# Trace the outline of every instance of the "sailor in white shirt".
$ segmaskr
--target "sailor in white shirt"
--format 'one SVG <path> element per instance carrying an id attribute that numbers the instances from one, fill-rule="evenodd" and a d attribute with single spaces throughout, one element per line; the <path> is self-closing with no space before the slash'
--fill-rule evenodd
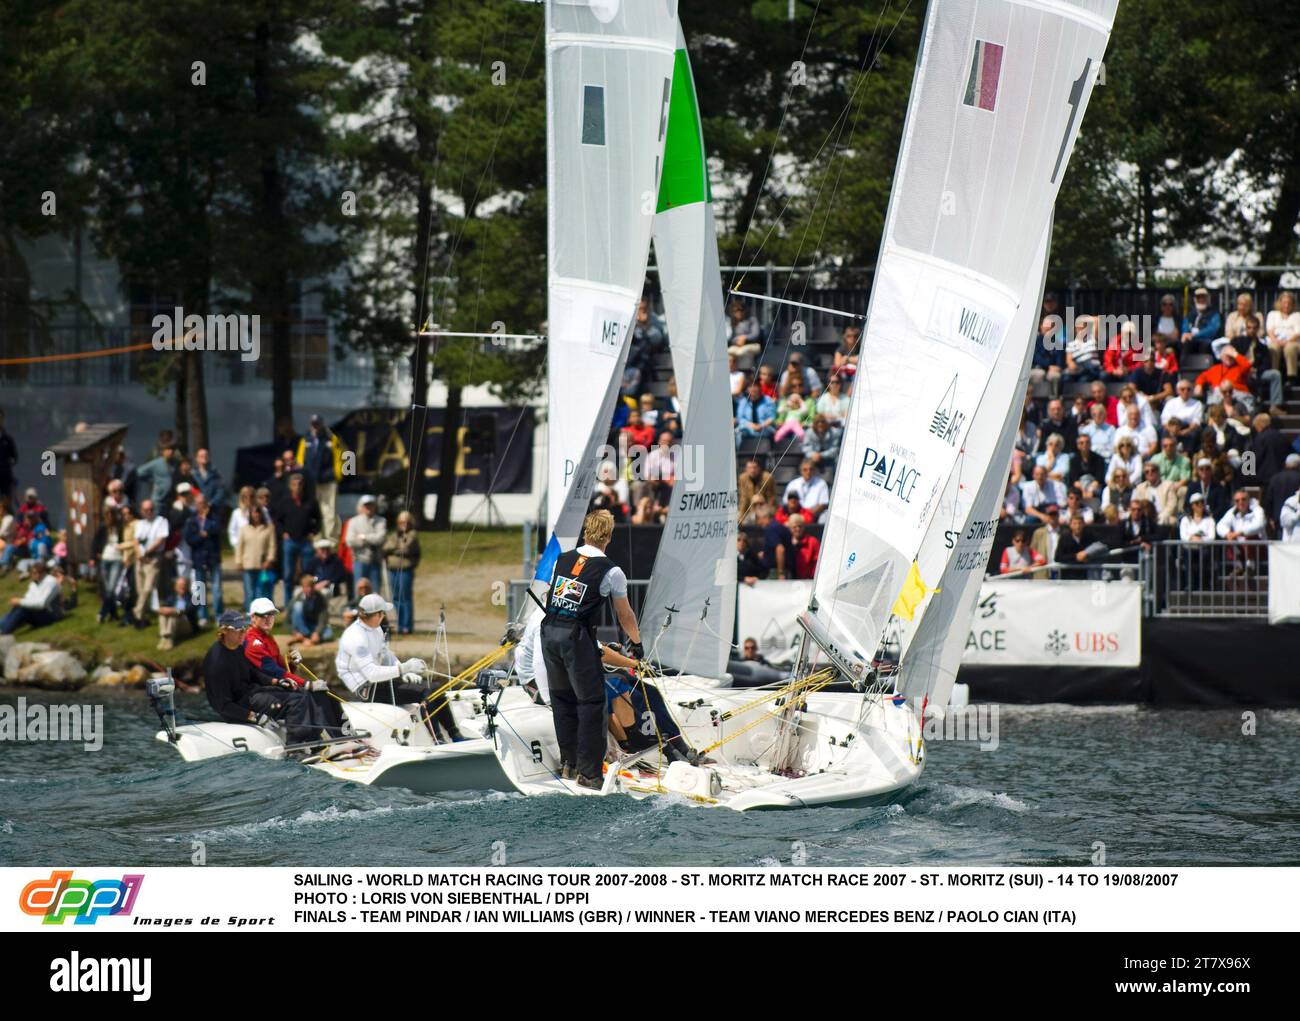
<path id="1" fill-rule="evenodd" d="M 792 480 L 785 489 L 784 496 L 787 500 L 792 492 L 796 494 L 804 511 L 811 515 L 811 519 L 814 523 L 829 504 L 830 492 L 828 485 L 818 472 L 816 464 L 810 460 L 804 460 L 800 466 L 800 476 Z"/>
<path id="2" fill-rule="evenodd" d="M 402 682 L 407 675 L 422 676 L 428 667 L 422 659 L 412 658 L 399 662 L 387 644 L 387 638 L 381 626 L 386 613 L 392 613 L 392 606 L 377 594 L 371 593 L 361 599 L 357 619 L 345 629 L 340 639 L 335 663 L 338 676 L 349 689 L 363 700 L 400 705 L 419 704 L 424 708 L 426 692 L 422 685 Z M 430 706 L 425 720 L 436 741 L 439 737 L 436 723 L 454 740 L 461 739 L 445 697 L 441 697 Z"/>
<path id="3" fill-rule="evenodd" d="M 549 686 L 547 678 L 546 668 L 541 649 L 541 625 L 546 615 L 540 611 L 534 614 L 526 626 L 515 650 L 515 672 L 520 684 L 526 687 L 532 685 L 543 700 L 549 704 Z"/>
<path id="4" fill-rule="evenodd" d="M 1187 429 L 1201 425 L 1204 417 L 1204 405 L 1193 396 L 1192 383 L 1187 380 L 1179 380 L 1176 390 L 1176 394 L 1165 402 L 1161 412 L 1161 424 L 1167 426 L 1172 419 L 1178 419 Z"/>

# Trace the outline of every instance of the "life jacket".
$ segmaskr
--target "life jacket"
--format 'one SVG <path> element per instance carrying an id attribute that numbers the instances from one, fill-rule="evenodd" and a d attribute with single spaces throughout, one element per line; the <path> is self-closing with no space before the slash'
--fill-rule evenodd
<path id="1" fill-rule="evenodd" d="M 557 559 L 553 578 L 546 605 L 547 619 L 567 622 L 571 621 L 589 627 L 594 626 L 603 601 L 599 589 L 604 578 L 615 565 L 609 558 L 602 555 L 588 556 L 576 549 L 560 555 Z"/>

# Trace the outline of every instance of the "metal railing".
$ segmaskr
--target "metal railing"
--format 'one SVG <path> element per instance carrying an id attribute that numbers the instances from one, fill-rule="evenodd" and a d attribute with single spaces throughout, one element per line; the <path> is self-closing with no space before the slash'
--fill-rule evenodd
<path id="1" fill-rule="evenodd" d="M 1125 560 L 1120 553 L 1107 559 L 1080 564 L 1049 564 L 1014 575 L 987 574 L 986 581 L 1005 581 L 1014 577 L 1096 581 L 1137 580 L 1143 585 L 1143 617 L 1267 617 L 1269 552 L 1273 542 L 1216 540 L 1199 542 L 1161 541 Z M 509 618 L 516 620 L 527 599 L 528 580 L 511 580 L 506 598 Z M 629 601 L 639 618 L 649 584 L 648 580 L 629 580 Z M 597 623 L 602 637 L 616 634 L 618 625 L 607 603 Z"/>
<path id="2" fill-rule="evenodd" d="M 1270 542 L 1214 540 L 1194 542 L 1167 541 L 1154 544 L 1150 550 L 1144 552 L 1145 570 L 1144 603 L 1146 616 L 1171 617 L 1266 617 L 1268 610 L 1268 578 Z"/>

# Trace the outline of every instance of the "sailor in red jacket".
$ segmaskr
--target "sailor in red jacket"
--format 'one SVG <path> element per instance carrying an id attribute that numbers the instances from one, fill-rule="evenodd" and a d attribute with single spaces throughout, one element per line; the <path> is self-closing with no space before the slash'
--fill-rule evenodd
<path id="1" fill-rule="evenodd" d="M 291 673 L 276 640 L 271 633 L 279 611 L 270 599 L 262 597 L 253 601 L 250 607 L 251 626 L 246 633 L 243 648 L 246 657 L 255 669 L 268 676 L 278 683 L 287 680 L 299 689 L 307 687 L 306 680 Z"/>
<path id="2" fill-rule="evenodd" d="M 299 690 L 309 690 L 312 697 L 331 720 L 331 727 L 343 732 L 345 721 L 338 701 L 330 695 L 324 682 L 311 683 L 291 672 L 276 640 L 271 633 L 279 612 L 270 598 L 260 597 L 252 602 L 250 610 L 251 625 L 245 635 L 243 647 L 244 655 L 255 669 L 271 678 L 275 683 L 286 687 L 291 686 Z"/>

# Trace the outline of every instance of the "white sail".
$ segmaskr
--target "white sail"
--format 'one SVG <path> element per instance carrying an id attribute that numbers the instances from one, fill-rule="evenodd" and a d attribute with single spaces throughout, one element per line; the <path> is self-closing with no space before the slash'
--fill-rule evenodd
<path id="1" fill-rule="evenodd" d="M 682 461 L 674 484 L 668 519 L 660 542 L 639 624 L 643 642 L 661 664 L 687 673 L 721 678 L 728 658 L 736 596 L 735 536 L 737 527 L 737 481 L 732 426 L 725 315 L 710 187 L 697 101 L 685 40 L 679 29 L 668 129 L 653 238 L 683 419 Z"/>
<path id="2" fill-rule="evenodd" d="M 575 543 L 590 497 L 621 380 L 634 313 L 643 288 L 666 126 L 676 40 L 676 0 L 548 0 L 546 7 L 548 213 L 548 544 L 536 574 L 548 580 L 555 556 Z"/>
<path id="3" fill-rule="evenodd" d="M 872 293 L 870 311 L 809 611 L 802 619 L 812 636 L 842 668 L 857 676 L 866 669 L 896 610 L 902 618 L 922 617 L 938 577 L 924 577 L 915 563 L 1016 315 L 1104 54 L 1117 0 L 949 0 L 929 6 Z"/>
<path id="4" fill-rule="evenodd" d="M 917 559 L 920 575 L 940 579 L 925 614 L 910 622 L 900 621 L 901 660 L 898 689 L 920 706 L 924 699 L 940 709 L 948 703 L 969 632 L 968 624 L 978 597 L 994 539 L 1027 385 L 1050 244 L 1050 223 L 1024 287 L 1024 296 L 982 402 L 976 410 L 956 466 Z"/>

